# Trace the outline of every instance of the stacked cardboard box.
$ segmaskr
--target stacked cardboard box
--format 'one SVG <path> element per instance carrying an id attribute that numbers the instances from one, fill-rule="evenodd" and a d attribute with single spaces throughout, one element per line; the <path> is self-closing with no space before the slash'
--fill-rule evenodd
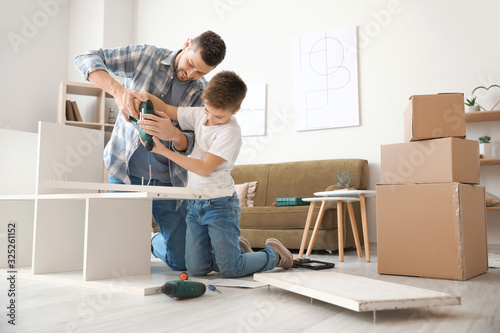
<path id="1" fill-rule="evenodd" d="M 463 94 L 439 94 L 412 96 L 405 111 L 405 143 L 384 145 L 381 150 L 381 184 L 377 185 L 378 273 L 389 274 L 463 280 L 482 274 L 488 270 L 486 230 L 485 189 L 479 185 L 479 142 L 465 139 L 465 118 Z"/>

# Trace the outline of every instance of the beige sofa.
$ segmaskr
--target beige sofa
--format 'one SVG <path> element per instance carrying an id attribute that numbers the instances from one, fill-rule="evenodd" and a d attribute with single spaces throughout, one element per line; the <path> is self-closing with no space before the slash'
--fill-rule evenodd
<path id="1" fill-rule="evenodd" d="M 233 168 L 232 175 L 236 184 L 240 184 L 257 181 L 253 207 L 242 207 L 240 227 L 242 237 L 248 239 L 254 248 L 263 248 L 267 238 L 276 237 L 289 249 L 299 249 L 309 206 L 287 206 L 277 207 L 272 205 L 276 197 L 314 197 L 314 192 L 337 189 L 337 174 L 349 171 L 351 179 L 349 187 L 359 189 L 367 189 L 368 181 L 368 164 L 366 160 L 360 159 L 333 159 L 329 160 L 304 161 L 266 164 L 238 165 Z M 329 203 L 314 245 L 313 250 L 338 250 L 336 203 Z M 354 247 L 354 241 L 347 209 L 343 209 L 345 225 L 345 248 Z M 361 241 L 363 242 L 359 204 L 355 202 L 354 207 L 357 225 Z M 311 225 L 310 236 L 319 210 L 319 204 L 317 204 Z"/>

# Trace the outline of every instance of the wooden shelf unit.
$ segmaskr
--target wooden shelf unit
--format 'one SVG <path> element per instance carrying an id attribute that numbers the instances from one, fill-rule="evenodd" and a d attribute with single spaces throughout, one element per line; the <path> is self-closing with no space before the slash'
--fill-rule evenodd
<path id="1" fill-rule="evenodd" d="M 61 81 L 59 88 L 58 115 L 58 124 L 75 126 L 106 131 L 112 131 L 114 124 L 108 123 L 106 118 L 105 103 L 106 98 L 114 98 L 102 89 L 91 83 L 83 82 L 79 82 Z M 97 106 L 95 110 L 95 117 L 96 121 L 91 122 L 79 121 L 69 121 L 66 117 L 66 100 L 69 100 L 68 95 L 77 95 L 97 98 Z"/>
<path id="2" fill-rule="evenodd" d="M 495 110 L 491 111 L 483 111 L 469 112 L 465 113 L 465 119 L 466 123 L 483 122 L 496 121 L 500 121 L 500 110 Z M 500 158 L 491 158 L 489 159 L 480 159 L 480 165 L 500 165 Z M 494 206 L 492 207 L 486 207 L 487 210 L 500 210 L 500 206 Z"/>
<path id="3" fill-rule="evenodd" d="M 490 159 L 480 159 L 480 165 L 500 165 L 500 158 L 492 158 Z"/>
<path id="4" fill-rule="evenodd" d="M 492 111 L 483 111 L 469 112 L 465 113 L 465 119 L 466 123 L 478 122 L 499 121 L 500 121 L 500 110 L 496 110 Z"/>

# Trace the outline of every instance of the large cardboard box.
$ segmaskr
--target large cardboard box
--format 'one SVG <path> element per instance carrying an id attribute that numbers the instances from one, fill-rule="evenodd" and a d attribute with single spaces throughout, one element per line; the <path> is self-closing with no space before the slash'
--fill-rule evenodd
<path id="1" fill-rule="evenodd" d="M 382 145 L 381 150 L 381 184 L 388 184 L 438 183 L 448 182 L 457 182 L 475 184 L 479 184 L 480 180 L 479 141 L 454 138 L 442 138 L 437 139 L 386 145 Z"/>
<path id="2" fill-rule="evenodd" d="M 464 102 L 464 97 L 462 93 L 452 93 L 448 94 L 422 95 L 411 96 L 407 107 L 404 112 L 404 141 L 406 142 L 447 137 L 456 137 L 465 138 L 466 134 Z"/>
<path id="3" fill-rule="evenodd" d="M 466 280 L 488 271 L 488 265 L 485 202 L 485 187 L 458 183 L 444 183 L 441 184 L 391 185 L 377 185 L 377 233 L 378 273 L 460 280 Z"/>

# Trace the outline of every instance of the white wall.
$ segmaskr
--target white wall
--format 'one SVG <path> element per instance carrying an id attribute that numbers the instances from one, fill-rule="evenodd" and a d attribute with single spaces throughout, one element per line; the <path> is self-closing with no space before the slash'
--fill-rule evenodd
<path id="1" fill-rule="evenodd" d="M 71 0 L 70 6 L 70 21 L 69 23 L 70 37 L 69 53 L 67 62 L 68 66 L 68 81 L 84 81 L 83 77 L 76 69 L 73 64 L 74 58 L 80 54 L 89 50 L 94 50 L 102 47 L 109 48 L 133 43 L 133 37 L 135 29 L 134 9 L 135 3 L 133 0 Z"/>
<path id="2" fill-rule="evenodd" d="M 70 18 L 69 25 L 70 37 L 68 57 L 67 59 L 68 73 L 67 80 L 83 82 L 84 80 L 80 73 L 74 68 L 73 61 L 76 56 L 91 49 L 97 49 L 103 46 L 104 34 L 104 0 L 71 0 L 70 5 Z"/>
<path id="3" fill-rule="evenodd" d="M 0 114 L 0 127 L 31 132 L 37 132 L 37 125 L 39 120 L 55 122 L 57 118 L 57 107 L 58 89 L 61 79 L 67 77 L 68 39 L 68 19 L 69 7 L 66 0 L 28 0 L 18 1 L 0 0 L 1 37 L 0 42 L 0 99 L 2 103 Z"/>
<path id="4" fill-rule="evenodd" d="M 238 72 L 247 83 L 268 83 L 267 137 L 245 138 L 239 164 L 337 158 L 363 158 L 368 160 L 370 168 L 370 188 L 374 189 L 380 178 L 380 145 L 403 142 L 403 122 L 402 113 L 411 95 L 444 92 L 464 92 L 467 96 L 477 85 L 500 83 L 500 68 L 498 64 L 500 44 L 496 42 L 497 18 L 500 8 L 500 3 L 489 0 L 467 1 L 422 0 L 418 1 L 402 0 L 312 0 L 308 1 L 288 0 L 212 0 L 171 1 L 157 0 L 142 0 L 138 2 L 137 21 L 137 42 L 154 44 L 174 49 L 180 48 L 185 40 L 209 29 L 219 33 L 227 43 L 228 49 L 227 57 L 218 69 L 230 69 Z M 301 132 L 294 131 L 293 80 L 293 39 L 296 35 L 354 25 L 358 27 L 359 59 L 359 85 L 361 126 L 357 127 Z M 468 137 L 475 140 L 484 133 L 496 138 L 497 156 L 500 156 L 500 123 L 496 122 L 493 126 L 472 124 L 468 125 Z M 500 166 L 482 167 L 482 182 L 492 194 L 500 195 Z M 500 243 L 500 212 L 491 210 L 488 214 L 489 243 Z M 368 201 L 371 219 L 370 240 L 376 242 L 375 212 L 374 201 Z"/>

